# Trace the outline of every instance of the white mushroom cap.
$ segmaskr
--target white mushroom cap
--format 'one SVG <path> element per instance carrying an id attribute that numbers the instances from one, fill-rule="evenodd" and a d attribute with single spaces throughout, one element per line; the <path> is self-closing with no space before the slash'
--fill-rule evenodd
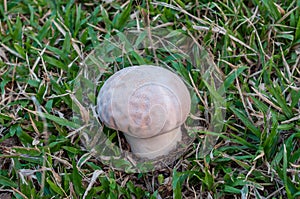
<path id="1" fill-rule="evenodd" d="M 157 141 L 159 135 L 165 137 L 172 131 L 177 132 L 177 135 L 173 135 L 169 142 L 171 142 L 175 139 L 175 143 L 181 139 L 181 134 L 180 127 L 185 121 L 190 111 L 191 101 L 189 92 L 183 81 L 175 74 L 168 70 L 161 67 L 147 65 L 124 68 L 113 75 L 105 82 L 99 93 L 97 101 L 98 111 L 99 117 L 108 127 L 122 131 L 125 135 L 131 146 L 134 153 L 149 153 L 149 150 L 160 150 L 160 147 L 153 146 L 146 150 L 141 149 L 138 142 L 142 142 L 149 138 Z M 141 140 L 135 142 L 131 141 L 137 139 Z"/>

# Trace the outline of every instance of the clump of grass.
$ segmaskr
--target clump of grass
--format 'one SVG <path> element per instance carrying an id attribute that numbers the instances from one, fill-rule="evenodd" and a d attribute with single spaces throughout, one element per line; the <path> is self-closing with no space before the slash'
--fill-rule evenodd
<path id="1" fill-rule="evenodd" d="M 167 2 L 128 1 L 124 3 L 117 1 L 110 3 L 89 3 L 73 1 L 68 2 L 4 0 L 0 5 L 0 177 L 0 197 L 27 198 L 167 198 L 226 198 L 230 197 L 253 198 L 296 198 L 300 196 L 299 181 L 300 93 L 299 46 L 300 38 L 298 1 L 275 2 L 271 1 L 197 1 L 193 2 L 182 0 Z M 216 65 L 224 75 L 224 86 L 226 90 L 226 123 L 213 150 L 203 158 L 198 158 L 197 147 L 205 134 L 216 135 L 212 132 L 197 132 L 198 137 L 185 155 L 176 162 L 174 166 L 150 173 L 138 174 L 126 174 L 102 164 L 83 148 L 76 130 L 78 126 L 72 122 L 72 99 L 70 95 L 82 62 L 87 54 L 107 38 L 119 31 L 137 27 L 148 27 L 146 25 L 184 31 L 213 54 Z M 196 87 L 204 97 L 209 96 L 209 92 L 196 70 L 190 70 Z M 189 69 L 170 62 L 174 69 L 179 69 L 182 74 Z"/>

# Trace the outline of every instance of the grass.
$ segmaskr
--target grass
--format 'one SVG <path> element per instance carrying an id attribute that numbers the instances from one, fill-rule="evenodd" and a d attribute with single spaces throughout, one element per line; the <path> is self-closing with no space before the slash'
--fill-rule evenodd
<path id="1" fill-rule="evenodd" d="M 300 43 L 300 0 L 275 1 L 259 0 L 245 1 L 190 1 L 180 0 L 161 2 L 131 1 L 115 1 L 111 3 L 80 1 L 68 1 L 64 2 L 40 0 L 34 1 L 0 0 L 0 172 L 0 198 L 206 198 L 300 198 L 300 192 L 300 91 L 299 47 Z M 203 158 L 199 156 L 197 148 L 207 134 L 217 136 L 212 132 L 199 131 L 193 144 L 180 159 L 168 167 L 148 173 L 130 174 L 116 170 L 105 165 L 91 155 L 83 146 L 77 133 L 78 125 L 72 121 L 72 101 L 71 92 L 83 60 L 92 50 L 118 31 L 124 31 L 137 26 L 137 22 L 140 27 L 163 27 L 169 30 L 180 30 L 186 34 L 191 35 L 214 56 L 214 61 L 223 75 L 226 95 L 226 114 L 224 127 L 213 150 Z M 190 73 L 195 85 L 204 101 L 199 102 L 199 109 L 205 111 L 205 107 L 210 106 L 210 97 L 212 91 L 207 88 L 196 70 L 170 61 L 172 68 L 183 74 Z M 109 76 L 113 70 L 109 68 L 104 75 Z"/>

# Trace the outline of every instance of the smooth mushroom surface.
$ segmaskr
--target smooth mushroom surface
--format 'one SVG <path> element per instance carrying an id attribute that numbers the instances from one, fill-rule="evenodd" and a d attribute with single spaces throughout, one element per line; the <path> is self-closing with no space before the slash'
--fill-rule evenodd
<path id="1" fill-rule="evenodd" d="M 162 67 L 146 65 L 134 66 L 125 68 L 117 72 L 106 81 L 100 90 L 97 100 L 97 110 L 101 121 L 110 128 L 122 131 L 131 147 L 132 152 L 137 156 L 145 158 L 152 159 L 162 155 L 166 155 L 175 148 L 177 144 L 182 138 L 181 127 L 190 112 L 191 104 L 190 94 L 186 86 L 179 76 L 172 72 Z"/>

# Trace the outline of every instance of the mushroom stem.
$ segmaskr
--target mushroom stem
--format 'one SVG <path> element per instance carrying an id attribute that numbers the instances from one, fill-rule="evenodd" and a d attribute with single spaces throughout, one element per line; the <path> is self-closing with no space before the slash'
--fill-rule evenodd
<path id="1" fill-rule="evenodd" d="M 139 138 L 131 136 L 128 134 L 124 134 L 131 147 L 132 152 L 139 157 L 144 158 L 153 159 L 160 156 L 165 155 L 166 155 L 171 151 L 176 148 L 177 143 L 181 141 L 182 137 L 181 127 L 178 127 L 166 133 L 156 136 L 154 136 L 150 138 Z"/>

